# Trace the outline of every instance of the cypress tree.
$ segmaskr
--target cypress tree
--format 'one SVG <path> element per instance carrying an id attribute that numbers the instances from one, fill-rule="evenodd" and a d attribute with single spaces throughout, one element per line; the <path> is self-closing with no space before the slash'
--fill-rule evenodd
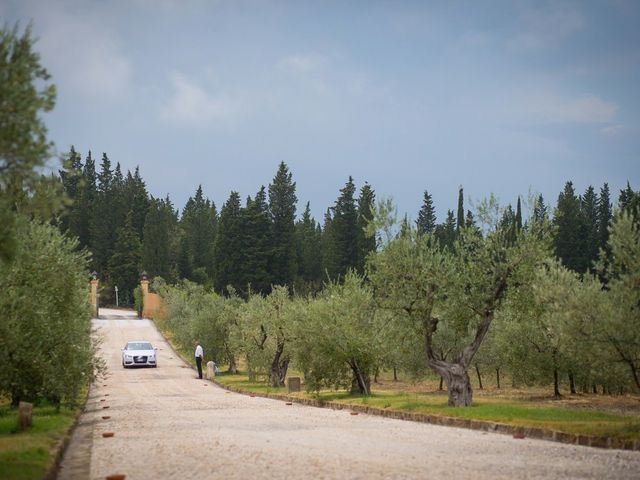
<path id="1" fill-rule="evenodd" d="M 416 223 L 417 230 L 419 234 L 430 234 L 434 232 L 436 227 L 436 216 L 431 194 L 430 195 L 426 189 L 424 192 L 423 203 L 418 215 Z"/>
<path id="2" fill-rule="evenodd" d="M 205 199 L 200 185 L 197 190 L 195 196 L 189 198 L 185 206 L 180 222 L 184 237 L 181 246 L 181 270 L 183 274 L 190 273 L 187 278 L 202 283 L 206 282 L 210 274 L 214 271 L 212 245 L 215 235 L 215 227 L 216 219 L 212 217 L 215 211 L 210 200 Z"/>
<path id="3" fill-rule="evenodd" d="M 339 266 L 339 258 L 336 246 L 336 242 L 334 237 L 333 210 L 332 208 L 327 208 L 324 217 L 324 221 L 322 233 L 322 260 L 323 262 L 322 271 L 323 280 L 335 278 L 338 274 Z"/>
<path id="4" fill-rule="evenodd" d="M 588 264 L 585 257 L 586 246 L 586 226 L 580 204 L 580 200 L 575 194 L 572 182 L 568 181 L 565 185 L 564 190 L 559 195 L 554 217 L 553 222 L 556 228 L 556 232 L 554 240 L 554 247 L 556 256 L 560 259 L 565 266 L 579 273 L 585 273 Z"/>
<path id="5" fill-rule="evenodd" d="M 477 225 L 473 213 L 469 210 L 467 210 L 467 212 L 465 222 L 465 227 L 467 228 L 476 234 L 481 236 L 482 233 L 480 229 Z"/>
<path id="6" fill-rule="evenodd" d="M 598 226 L 597 230 L 598 240 L 598 248 L 607 251 L 608 247 L 607 245 L 609 237 L 609 228 L 612 218 L 613 218 L 612 207 L 609 188 L 607 183 L 605 183 L 601 189 L 597 207 L 597 218 Z"/>
<path id="7" fill-rule="evenodd" d="M 346 272 L 351 268 L 356 268 L 358 257 L 358 218 L 356 205 L 354 197 L 355 191 L 355 185 L 351 176 L 350 176 L 346 184 L 340 191 L 340 195 L 336 201 L 333 209 L 332 230 L 334 245 L 334 250 L 337 262 L 336 265 L 335 275 L 343 277 Z"/>
<path id="8" fill-rule="evenodd" d="M 142 256 L 142 269 L 148 272 L 150 277 L 160 276 L 169 282 L 176 281 L 176 252 L 175 241 L 177 234 L 177 216 L 168 197 L 166 200 L 152 198 L 145 220 L 143 231 Z"/>
<path id="9" fill-rule="evenodd" d="M 126 215 L 124 224 L 117 230 L 117 238 L 112 255 L 109 260 L 110 282 L 112 286 L 117 286 L 119 291 L 119 296 L 121 303 L 131 305 L 133 302 L 133 291 L 138 284 L 140 268 L 141 252 L 141 245 L 132 222 L 132 216 L 131 211 Z"/>
<path id="10" fill-rule="evenodd" d="M 640 214 L 640 192 L 635 192 L 630 186 L 629 180 L 627 181 L 627 185 L 625 189 L 621 190 L 619 195 L 618 204 L 620 209 L 629 213 L 637 221 Z"/>
<path id="11" fill-rule="evenodd" d="M 116 239 L 116 221 L 115 216 L 117 213 L 114 208 L 113 175 L 111 168 L 111 163 L 106 153 L 103 153 L 100 172 L 97 177 L 97 188 L 90 228 L 91 246 L 93 255 L 92 260 L 92 268 L 95 270 L 105 279 L 109 278 L 109 273 L 107 269 L 109 260 L 113 251 Z"/>
<path id="12" fill-rule="evenodd" d="M 522 216 L 522 212 L 521 201 L 520 196 L 518 196 L 517 203 L 515 218 L 515 224 L 516 232 L 519 233 L 522 229 L 523 225 Z"/>
<path id="13" fill-rule="evenodd" d="M 375 193 L 373 189 L 366 181 L 361 189 L 357 204 L 358 205 L 357 214 L 357 248 L 356 269 L 362 276 L 364 269 L 367 256 L 376 249 L 376 240 L 374 235 L 367 235 L 367 229 L 369 224 L 372 220 L 374 215 L 375 201 Z"/>
<path id="14" fill-rule="evenodd" d="M 139 166 L 136 166 L 133 176 L 129 170 L 124 183 L 124 194 L 126 202 L 132 212 L 132 223 L 134 228 L 138 234 L 139 238 L 142 239 L 145 220 L 150 203 L 149 197 L 144 180 L 140 177 Z"/>
<path id="15" fill-rule="evenodd" d="M 247 286 L 240 285 L 241 279 L 239 273 L 241 273 L 238 267 L 242 265 L 243 253 L 238 247 L 242 241 L 242 226 L 240 196 L 237 192 L 232 191 L 228 199 L 222 207 L 218 221 L 218 230 L 215 242 L 214 255 L 214 266 L 215 270 L 214 283 L 216 290 L 220 292 L 225 292 L 228 285 L 230 285 L 237 289 L 242 288 Z"/>
<path id="16" fill-rule="evenodd" d="M 465 225 L 465 213 L 464 208 L 463 189 L 461 185 L 459 189 L 458 202 L 457 214 L 456 231 L 456 236 L 460 231 Z"/>
<path id="17" fill-rule="evenodd" d="M 298 268 L 296 282 L 295 284 L 297 293 L 302 295 L 317 291 L 321 285 L 323 276 L 322 269 L 323 258 L 322 249 L 322 232 L 315 220 L 311 215 L 309 202 L 307 202 L 301 219 L 296 222 L 296 236 L 297 264 Z"/>
<path id="18" fill-rule="evenodd" d="M 268 263 L 270 258 L 271 242 L 271 222 L 268 209 L 266 192 L 263 186 L 258 192 L 253 200 L 248 196 L 245 208 L 240 210 L 240 224 L 239 231 L 240 239 L 236 247 L 241 255 L 241 260 L 237 266 L 238 278 L 234 287 L 246 297 L 252 292 L 267 295 L 270 291 L 270 275 L 268 271 Z"/>
<path id="19" fill-rule="evenodd" d="M 548 213 L 547 208 L 545 204 L 543 196 L 539 194 L 535 201 L 534 205 L 533 214 L 533 220 L 537 225 L 541 225 L 548 220 Z"/>
<path id="20" fill-rule="evenodd" d="M 456 221 L 452 210 L 448 210 L 445 222 L 437 225 L 435 230 L 434 235 L 440 247 L 439 248 L 453 250 L 456 234 Z"/>
<path id="21" fill-rule="evenodd" d="M 218 221 L 218 214 L 217 209 L 215 203 L 211 200 L 210 205 L 209 217 L 211 220 L 209 246 L 208 248 L 209 256 L 207 271 L 209 278 L 213 279 L 215 275 L 215 240 L 217 235 Z"/>
<path id="22" fill-rule="evenodd" d="M 77 235 L 79 240 L 79 246 L 85 248 L 92 250 L 91 233 L 91 229 L 94 205 L 97 194 L 97 184 L 96 186 L 97 177 L 95 167 L 95 163 L 89 150 L 82 171 L 82 178 L 78 203 Z"/>
<path id="23" fill-rule="evenodd" d="M 281 162 L 272 183 L 268 186 L 269 200 L 269 209 L 272 225 L 272 244 L 269 270 L 271 274 L 271 284 L 292 286 L 296 271 L 295 258 L 296 254 L 295 235 L 295 218 L 297 197 L 295 193 L 297 185 L 292 180 L 292 175 L 285 163 Z"/>
<path id="24" fill-rule="evenodd" d="M 516 233 L 517 229 L 517 225 L 516 216 L 510 203 L 503 212 L 500 222 L 500 226 L 502 231 L 506 232 L 506 236 L 509 243 L 511 244 L 515 243 L 517 235 Z"/>
<path id="25" fill-rule="evenodd" d="M 192 260 L 190 256 L 189 243 L 186 235 L 183 229 L 180 226 L 179 230 L 178 253 L 177 267 L 179 279 L 191 279 L 193 274 Z"/>
<path id="26" fill-rule="evenodd" d="M 60 228 L 62 232 L 68 232 L 69 235 L 79 237 L 79 231 L 80 215 L 79 206 L 79 202 L 82 191 L 82 169 L 83 167 L 80 154 L 76 152 L 73 144 L 64 161 L 64 169 L 59 171 L 59 175 L 61 180 L 63 191 L 66 197 L 66 205 L 60 217 Z"/>
<path id="27" fill-rule="evenodd" d="M 127 215 L 131 209 L 131 207 L 126 196 L 125 185 L 125 179 L 122 173 L 121 167 L 118 161 L 113 171 L 112 181 L 111 202 L 111 213 L 113 221 L 113 228 L 117 231 L 125 223 Z"/>
<path id="28" fill-rule="evenodd" d="M 599 225 L 598 218 L 598 206 L 599 200 L 597 195 L 593 186 L 589 186 L 580 200 L 582 215 L 585 225 L 585 236 L 584 240 L 585 246 L 585 251 L 583 252 L 586 268 L 591 268 L 598 257 L 599 249 L 599 240 L 598 229 Z"/>

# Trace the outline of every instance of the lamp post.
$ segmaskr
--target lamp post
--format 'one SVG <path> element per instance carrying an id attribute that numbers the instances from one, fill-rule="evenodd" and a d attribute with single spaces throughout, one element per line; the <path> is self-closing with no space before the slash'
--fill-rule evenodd
<path id="1" fill-rule="evenodd" d="M 119 306 L 118 291 L 118 287 L 116 286 L 114 287 L 115 291 L 116 305 L 117 308 Z"/>

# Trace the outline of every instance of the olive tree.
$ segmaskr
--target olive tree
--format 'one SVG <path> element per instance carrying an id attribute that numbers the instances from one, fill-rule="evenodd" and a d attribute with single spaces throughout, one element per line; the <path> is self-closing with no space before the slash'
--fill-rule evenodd
<path id="1" fill-rule="evenodd" d="M 238 357 L 242 349 L 241 344 L 238 340 L 239 332 L 239 316 L 241 307 L 244 303 L 243 299 L 237 295 L 235 291 L 231 290 L 228 296 L 224 297 L 224 305 L 221 314 L 222 323 L 226 326 L 228 335 L 224 339 L 221 352 L 222 356 L 226 361 L 228 365 L 228 372 L 234 374 L 238 372 L 238 367 L 237 363 Z"/>
<path id="2" fill-rule="evenodd" d="M 259 294 L 251 294 L 245 304 L 240 307 L 236 336 L 240 341 L 240 347 L 246 358 L 248 371 L 250 378 L 255 378 L 259 376 L 266 376 L 274 388 L 284 386 L 286 374 L 290 363 L 293 335 L 292 323 L 295 316 L 294 302 L 289 297 L 288 289 L 283 286 L 276 286 L 268 296 L 264 297 Z"/>
<path id="3" fill-rule="evenodd" d="M 575 393 L 576 378 L 584 383 L 589 376 L 590 369 L 590 332 L 593 322 L 601 308 L 600 283 L 591 278 L 580 279 L 578 275 L 561 265 L 558 260 L 550 258 L 535 270 L 532 276 L 507 298 L 496 318 L 496 339 L 502 349 L 503 358 L 511 370 L 515 380 L 527 384 L 536 383 L 546 385 L 553 384 L 554 397 L 560 397 L 560 379 L 566 376 L 569 380 L 571 392 Z"/>
<path id="4" fill-rule="evenodd" d="M 603 254 L 597 268 L 607 281 L 606 302 L 607 309 L 598 325 L 597 336 L 609 349 L 613 358 L 625 366 L 636 389 L 640 391 L 640 226 L 629 212 L 624 211 L 617 215 L 611 227 L 608 244 L 610 255 L 607 262 Z"/>
<path id="5" fill-rule="evenodd" d="M 461 230 L 453 250 L 441 248 L 431 235 L 419 235 L 413 230 L 404 228 L 402 234 L 388 240 L 377 255 L 370 257 L 368 275 L 375 288 L 374 293 L 380 307 L 393 312 L 399 329 L 408 329 L 423 339 L 424 360 L 430 369 L 443 377 L 448 389 L 448 403 L 453 406 L 469 406 L 472 402 L 472 389 L 467 370 L 483 341 L 507 292 L 518 288 L 519 278 L 524 276 L 545 256 L 545 244 L 532 232 L 522 231 L 514 242 L 506 228 L 493 221 L 486 226 L 484 236 L 474 231 Z M 440 354 L 439 331 L 456 331 L 466 340 L 464 345 L 446 359 Z"/>
<path id="6" fill-rule="evenodd" d="M 22 218 L 18 222 L 16 232 L 17 243 L 12 263 L 0 263 L 0 363 L 0 391 L 8 393 L 14 406 L 21 400 L 34 401 L 44 397 L 56 404 L 74 404 L 81 388 L 89 383 L 105 367 L 96 355 L 97 342 L 91 338 L 91 318 L 87 287 L 88 274 L 86 253 L 77 250 L 77 242 L 62 235 L 55 227 Z"/>
<path id="7" fill-rule="evenodd" d="M 579 275 L 563 266 L 558 260 L 549 259 L 537 269 L 530 281 L 522 282 L 516 293 L 508 297 L 496 319 L 496 338 L 501 347 L 502 356 L 518 380 L 528 383 L 548 384 L 552 379 L 555 396 L 560 396 L 559 379 L 567 375 L 571 393 L 576 393 L 578 386 L 584 391 L 602 386 L 602 392 L 623 391 L 630 387 L 638 389 L 640 348 L 638 303 L 640 299 L 638 292 L 640 261 L 638 229 L 629 214 L 618 214 L 612 226 L 607 252 L 602 251 L 598 265 L 598 276 L 589 274 Z"/>
<path id="8" fill-rule="evenodd" d="M 389 324 L 384 312 L 377 311 L 374 301 L 371 287 L 357 273 L 349 272 L 345 277 L 343 282 L 335 282 L 328 284 L 319 296 L 309 300 L 306 308 L 297 325 L 297 360 L 305 376 L 305 382 L 309 391 L 318 391 L 323 388 L 350 388 L 352 393 L 368 395 L 371 393 L 371 377 L 377 367 L 383 363 L 389 350 L 387 341 Z"/>
<path id="9" fill-rule="evenodd" d="M 203 291 L 201 287 L 195 284 L 186 280 L 175 286 L 168 286 L 161 288 L 160 293 L 164 301 L 165 311 L 165 316 L 157 321 L 161 328 L 169 331 L 173 340 L 183 349 L 192 347 L 196 339 L 194 337 L 192 320 L 199 310 Z"/>
<path id="10" fill-rule="evenodd" d="M 184 280 L 181 284 L 171 287 L 166 286 L 159 289 L 165 303 L 165 314 L 164 319 L 159 321 L 160 326 L 170 331 L 172 337 L 182 349 L 188 350 L 193 349 L 196 341 L 200 341 L 205 353 L 205 358 L 210 358 L 217 362 L 229 361 L 230 366 L 234 364 L 234 357 L 230 339 L 234 316 L 229 315 L 230 305 L 233 301 L 205 288 L 204 286 Z"/>

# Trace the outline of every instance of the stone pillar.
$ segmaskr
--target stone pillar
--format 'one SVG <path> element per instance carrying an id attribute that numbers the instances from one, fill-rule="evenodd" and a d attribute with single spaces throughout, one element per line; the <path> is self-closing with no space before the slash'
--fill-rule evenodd
<path id="1" fill-rule="evenodd" d="M 208 361 L 206 367 L 206 377 L 208 380 L 212 380 L 215 376 L 215 363 L 212 361 Z"/>
<path id="2" fill-rule="evenodd" d="M 145 276 L 143 276 L 140 283 L 143 295 L 144 296 L 148 295 L 149 293 L 149 281 L 147 277 Z"/>
<path id="3" fill-rule="evenodd" d="M 20 401 L 19 404 L 18 418 L 18 422 L 17 427 L 18 431 L 23 431 L 32 425 L 32 416 L 33 404 L 26 402 Z"/>
<path id="4" fill-rule="evenodd" d="M 150 316 L 148 312 L 147 300 L 149 296 L 149 282 L 147 272 L 143 271 L 141 275 L 140 285 L 142 293 L 142 309 L 138 313 L 139 318 L 149 318 Z"/>
<path id="5" fill-rule="evenodd" d="M 90 303 L 93 308 L 93 313 L 95 314 L 95 318 L 99 318 L 98 292 L 99 282 L 97 276 L 97 274 L 94 270 L 90 283 Z"/>
<path id="6" fill-rule="evenodd" d="M 301 389 L 301 382 L 300 377 L 289 377 L 287 382 L 288 386 L 288 391 L 291 392 L 299 392 Z"/>

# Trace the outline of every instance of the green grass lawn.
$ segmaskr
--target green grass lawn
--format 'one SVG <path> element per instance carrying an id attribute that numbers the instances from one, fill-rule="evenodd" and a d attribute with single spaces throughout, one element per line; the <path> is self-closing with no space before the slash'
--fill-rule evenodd
<path id="1" fill-rule="evenodd" d="M 610 437 L 621 439 L 640 439 L 640 413 L 620 414 L 594 408 L 584 409 L 574 408 L 570 405 L 550 406 L 547 402 L 514 398 L 496 397 L 475 395 L 473 406 L 464 408 L 451 407 L 447 405 L 447 396 L 440 393 L 410 393 L 403 391 L 387 390 L 373 393 L 369 396 L 353 396 L 343 391 L 323 391 L 317 396 L 302 392 L 295 395 L 329 401 L 334 401 L 349 404 L 365 405 L 386 409 L 415 412 L 461 418 L 496 422 L 518 426 L 550 429 L 568 433 Z M 287 393 L 285 388 L 273 388 L 264 383 L 249 381 L 246 375 L 224 375 L 216 377 L 220 383 L 256 393 Z"/>
<path id="2" fill-rule="evenodd" d="M 0 400 L 0 479 L 41 479 L 45 474 L 47 468 L 52 460 L 52 449 L 67 432 L 75 420 L 77 411 L 63 408 L 58 413 L 55 407 L 49 406 L 40 406 L 34 407 L 31 427 L 24 432 L 16 433 L 17 417 L 17 409 L 10 408 L 9 402 L 5 400 Z"/>

